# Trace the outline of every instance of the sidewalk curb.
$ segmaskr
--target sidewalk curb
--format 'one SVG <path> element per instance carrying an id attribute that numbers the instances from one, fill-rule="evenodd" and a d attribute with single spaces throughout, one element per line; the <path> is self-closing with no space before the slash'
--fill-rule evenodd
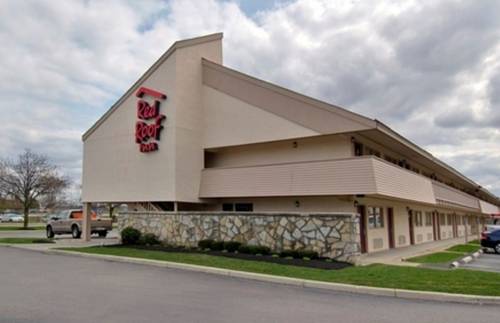
<path id="1" fill-rule="evenodd" d="M 480 248 L 479 250 L 460 259 L 460 260 L 452 262 L 450 265 L 451 268 L 457 268 L 461 266 L 463 264 L 467 264 L 475 260 L 480 257 L 483 253 L 483 252 Z"/>
<path id="2" fill-rule="evenodd" d="M 475 304 L 500 305 L 500 297 L 444 293 L 440 292 L 428 292 L 399 289 L 374 287 L 316 281 L 303 279 L 284 277 L 224 269 L 197 265 L 145 259 L 118 256 L 90 254 L 72 251 L 49 249 L 40 252 L 51 254 L 68 255 L 80 257 L 105 260 L 113 262 L 130 263 L 168 268 L 185 270 L 253 280 L 258 281 L 275 283 L 306 288 L 312 288 L 357 294 L 362 294 L 384 296 L 406 299 L 449 302 L 469 304 Z"/>

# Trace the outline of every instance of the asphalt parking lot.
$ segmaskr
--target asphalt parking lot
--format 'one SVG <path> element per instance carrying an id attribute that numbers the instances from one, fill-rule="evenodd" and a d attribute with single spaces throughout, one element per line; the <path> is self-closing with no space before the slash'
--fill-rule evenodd
<path id="1" fill-rule="evenodd" d="M 369 295 L 359 295 L 225 277 L 209 274 L 79 257 L 71 255 L 57 255 L 0 246 L 0 322 L 27 323 L 105 322 L 109 323 L 166 322 L 241 323 L 272 322 L 301 323 L 305 322 L 324 323 L 339 322 L 360 323 L 414 323 L 468 323 L 497 322 L 500 312 L 499 306 L 461 304 L 400 299 Z"/>
<path id="2" fill-rule="evenodd" d="M 462 268 L 470 269 L 475 270 L 481 270 L 485 271 L 500 272 L 500 254 L 496 254 L 491 252 L 489 252 L 481 255 L 481 256 L 470 263 L 462 266 Z"/>

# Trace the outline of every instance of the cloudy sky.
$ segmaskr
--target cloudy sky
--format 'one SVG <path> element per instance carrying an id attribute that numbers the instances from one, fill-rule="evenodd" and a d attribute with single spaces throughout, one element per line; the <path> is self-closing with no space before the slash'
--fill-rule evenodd
<path id="1" fill-rule="evenodd" d="M 111 1 L 1 0 L 0 6 L 0 157 L 14 156 L 26 147 L 46 154 L 79 184 L 81 173 L 82 147 L 81 136 L 175 40 L 224 31 L 224 61 L 227 66 L 380 120 L 500 196 L 500 1 L 347 1 L 295 1 L 289 0 L 261 1 Z"/>

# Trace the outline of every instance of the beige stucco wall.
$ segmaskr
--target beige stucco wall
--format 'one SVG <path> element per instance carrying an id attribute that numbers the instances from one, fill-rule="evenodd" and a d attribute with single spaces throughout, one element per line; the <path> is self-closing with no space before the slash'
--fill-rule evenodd
<path id="1" fill-rule="evenodd" d="M 329 196 L 311 197 L 300 196 L 298 197 L 286 197 L 264 198 L 250 198 L 222 199 L 218 200 L 212 207 L 213 212 L 222 210 L 222 203 L 253 203 L 254 212 L 340 212 L 355 213 L 356 209 L 354 208 L 352 199 L 346 198 Z M 296 206 L 296 201 L 299 201 L 299 207 Z"/>
<path id="2" fill-rule="evenodd" d="M 352 153 L 351 143 L 349 137 L 344 135 L 330 135 L 328 136 L 320 136 L 291 140 L 240 146 L 220 149 L 215 151 L 210 167 L 229 167 L 272 164 L 277 163 L 298 162 L 316 160 L 322 160 L 346 158 L 350 157 Z"/>
<path id="3" fill-rule="evenodd" d="M 210 148 L 245 144 L 270 141 L 313 136 L 321 134 L 313 130 L 292 122 L 284 118 L 243 101 L 205 85 L 203 86 L 204 126 L 203 144 L 205 148 Z"/>
<path id="4" fill-rule="evenodd" d="M 425 212 L 432 212 L 436 210 L 440 213 L 446 214 L 455 212 L 458 215 L 464 216 L 466 212 L 458 212 L 450 209 L 436 208 L 435 206 L 415 203 L 408 203 L 395 200 L 370 197 L 357 197 L 356 201 L 360 204 L 367 206 L 376 206 L 384 208 L 384 228 L 379 228 L 371 229 L 367 227 L 367 240 L 368 252 L 387 250 L 389 247 L 388 224 L 387 219 L 387 208 L 392 207 L 394 214 L 394 239 L 396 248 L 410 245 L 410 237 L 408 215 L 407 206 L 414 212 L 417 211 L 422 211 L 422 216 L 423 226 L 420 227 L 414 226 L 414 230 L 415 244 L 419 244 L 433 241 L 433 226 L 425 226 Z M 442 240 L 453 238 L 453 230 L 452 226 L 447 224 L 441 227 Z M 459 237 L 465 237 L 464 225 L 458 225 Z M 470 224 L 468 227 L 470 239 L 468 240 L 476 239 L 478 235 L 471 235 Z M 382 242 L 380 245 L 380 240 L 374 241 L 381 238 Z M 376 249 L 375 245 L 381 246 Z M 443 238 L 443 232 L 446 235 Z M 418 239 L 421 234 L 421 240 Z"/>
<path id="5" fill-rule="evenodd" d="M 116 109 L 94 128 L 84 141 L 83 175 L 82 184 L 82 200 L 92 202 L 182 201 L 189 202 L 199 202 L 198 196 L 201 170 L 203 166 L 203 136 L 202 57 L 222 63 L 222 45 L 220 36 L 215 35 L 193 42 L 185 41 L 172 51 L 160 65 L 144 79 L 133 86 L 127 97 L 120 101 Z M 151 153 L 141 153 L 138 146 L 135 142 L 136 102 L 135 92 L 141 85 L 163 93 L 167 95 L 167 99 L 161 102 L 160 112 L 167 116 L 162 124 L 164 128 L 161 134 L 161 139 L 158 143 L 159 150 Z"/>
<path id="6" fill-rule="evenodd" d="M 175 198 L 175 187 L 174 183 L 175 171 L 175 111 L 176 93 L 175 89 L 176 79 L 176 53 L 174 52 L 154 73 L 141 84 L 142 85 L 167 94 L 168 98 L 161 102 L 160 111 L 167 117 L 163 122 L 164 129 L 161 134 L 161 139 L 158 143 L 159 150 L 153 153 L 141 153 L 135 141 L 136 103 L 135 91 L 131 93 L 111 115 L 85 139 L 83 150 L 82 200 L 96 202 L 118 201 L 122 202 L 133 201 L 152 201 L 171 200 Z"/>
<path id="7" fill-rule="evenodd" d="M 218 63 L 222 63 L 222 44 L 220 39 L 218 40 L 181 48 L 177 50 L 176 67 L 177 71 L 176 86 L 175 90 L 176 94 L 175 153 L 175 201 L 192 202 L 198 202 L 199 187 L 201 172 L 204 166 L 203 144 L 204 114 L 203 106 L 204 102 L 202 86 L 202 57 Z"/>

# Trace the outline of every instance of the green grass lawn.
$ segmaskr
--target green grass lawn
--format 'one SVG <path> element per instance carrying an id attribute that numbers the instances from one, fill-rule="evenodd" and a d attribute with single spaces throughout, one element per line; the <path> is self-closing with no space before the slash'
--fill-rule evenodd
<path id="1" fill-rule="evenodd" d="M 480 245 L 480 241 L 476 239 L 476 240 L 469 241 L 468 244 L 476 245 Z"/>
<path id="2" fill-rule="evenodd" d="M 61 248 L 66 250 L 94 254 L 122 256 L 166 261 L 191 264 L 265 274 L 320 281 L 379 287 L 466 294 L 500 296 L 500 273 L 495 273 L 464 270 L 460 269 L 454 270 L 442 270 L 397 266 L 393 266 L 377 264 L 363 267 L 351 267 L 340 270 L 325 270 L 239 259 L 202 254 L 186 253 L 175 253 L 145 250 L 123 247 L 86 247 L 84 248 Z"/>
<path id="3" fill-rule="evenodd" d="M 410 262 L 421 263 L 444 263 L 451 262 L 455 260 L 456 260 L 464 255 L 464 253 L 454 252 L 434 252 L 436 253 L 432 253 L 416 257 L 406 259 L 406 261 Z"/>
<path id="4" fill-rule="evenodd" d="M 471 244 L 464 244 L 460 245 L 456 245 L 445 250 L 447 250 L 448 251 L 466 253 L 471 253 L 479 250 L 480 248 L 480 246 L 479 245 Z"/>
<path id="5" fill-rule="evenodd" d="M 23 244 L 42 243 L 53 243 L 55 242 L 51 239 L 41 238 L 16 238 L 12 237 L 14 238 L 0 238 L 0 244 Z"/>
<path id="6" fill-rule="evenodd" d="M 10 224 L 8 225 L 0 225 L 0 231 L 9 231 L 28 230 L 45 230 L 45 226 L 42 226 L 38 225 L 30 226 L 26 229 L 22 225 L 14 225 Z"/>

